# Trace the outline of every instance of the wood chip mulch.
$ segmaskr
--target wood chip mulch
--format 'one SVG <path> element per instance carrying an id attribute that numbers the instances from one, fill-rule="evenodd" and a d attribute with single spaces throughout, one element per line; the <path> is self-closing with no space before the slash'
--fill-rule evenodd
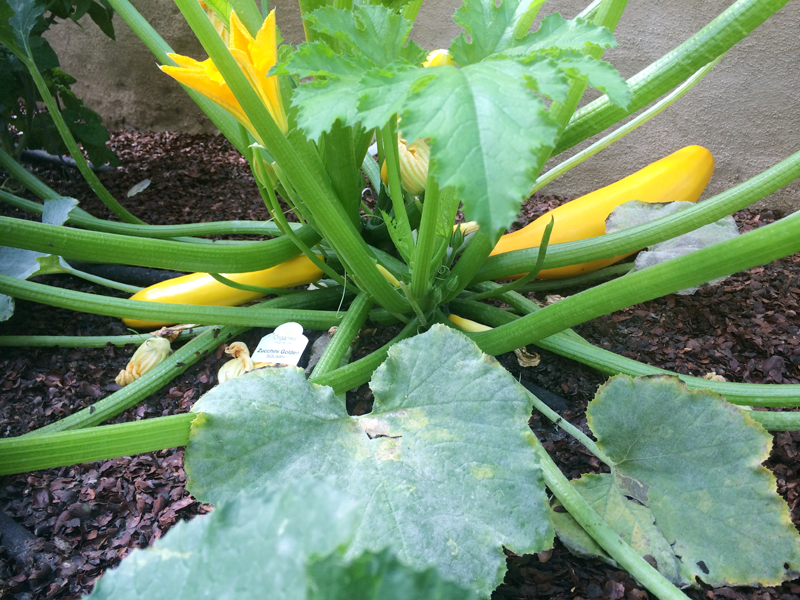
<path id="1" fill-rule="evenodd" d="M 186 491 L 182 448 L 0 478 L 0 597 L 26 600 L 79 598 L 90 591 L 96 578 L 135 548 L 146 547 L 164 534 L 175 522 L 205 514 L 212 508 L 195 501 Z M 730 381 L 760 383 L 800 383 L 800 320 L 797 313 L 800 294 L 800 256 L 794 256 L 735 275 L 716 287 L 702 289 L 694 296 L 669 295 L 583 324 L 575 330 L 598 346 L 652 365 L 700 377 L 712 372 Z M 221 137 L 124 131 L 113 134 L 111 143 L 125 166 L 100 176 L 113 195 L 135 214 L 149 223 L 167 224 L 228 219 L 265 219 L 269 218 L 244 160 Z M 118 389 L 113 379 L 126 364 L 133 347 L 96 349 L 0 348 L 0 436 L 16 437 L 77 411 Z M 495 600 L 623 598 L 637 600 L 652 596 L 625 572 L 596 561 L 575 558 L 557 541 L 553 550 L 534 556 L 509 555 L 507 579 L 491 596 Z M 537 367 L 520 368 L 513 353 L 499 357 L 500 362 L 568 420 L 586 430 L 585 407 L 605 378 L 587 367 L 531 346 L 543 359 Z M 128 333 L 120 320 L 19 302 L 13 319 L 0 325 L 0 335 L 123 335 Z M 216 372 L 227 358 L 218 347 L 150 398 L 112 420 L 124 422 L 186 412 L 196 400 L 216 384 Z M 529 423 L 569 479 L 603 469 L 596 458 L 535 413 Z M 800 523 L 797 486 L 800 432 L 776 433 L 772 454 L 766 465 L 776 474 L 779 492 L 789 503 L 795 524 Z M 800 579 L 776 587 L 701 589 L 686 592 L 693 599 L 800 600 Z M 77 197 L 85 210 L 104 218 L 110 215 L 74 171 L 38 168 L 37 174 L 64 195 Z M 551 196 L 537 196 L 525 204 L 517 227 L 565 201 Z M 742 232 L 771 222 L 782 216 L 769 210 L 744 210 L 735 215 Z M 49 276 L 43 282 L 72 289 L 125 296 L 67 276 Z M 370 410 L 371 392 L 365 387 L 348 394 L 348 405 L 355 414 Z M 360 354 L 384 343 L 393 332 L 379 332 L 362 338 Z M 252 330 L 239 337 L 252 348 L 268 330 Z M 144 179 L 152 180 L 148 189 L 128 199 L 126 192 Z M 0 215 L 33 218 L 15 209 L 0 204 Z M 31 548 L 24 560 L 16 560 L 22 546 Z"/>

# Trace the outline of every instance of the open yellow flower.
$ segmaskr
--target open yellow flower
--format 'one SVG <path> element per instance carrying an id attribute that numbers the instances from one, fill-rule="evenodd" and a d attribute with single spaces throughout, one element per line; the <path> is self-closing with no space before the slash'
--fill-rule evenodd
<path id="1" fill-rule="evenodd" d="M 277 75 L 266 77 L 266 73 L 277 63 L 277 39 L 275 17 L 275 11 L 271 10 L 255 38 L 250 35 L 233 10 L 230 17 L 230 35 L 229 50 L 247 77 L 275 121 L 285 134 L 288 129 L 288 123 L 280 93 Z M 178 54 L 169 54 L 178 66 L 161 66 L 163 71 L 178 81 L 202 94 L 216 103 L 230 113 L 261 142 L 250 121 L 219 71 L 210 58 L 201 62 Z"/>

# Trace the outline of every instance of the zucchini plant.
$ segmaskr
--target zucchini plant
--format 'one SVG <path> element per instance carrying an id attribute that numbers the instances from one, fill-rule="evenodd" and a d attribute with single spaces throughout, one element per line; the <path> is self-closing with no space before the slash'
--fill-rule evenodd
<path id="1" fill-rule="evenodd" d="M 488 597 L 505 574 L 503 547 L 520 554 L 547 550 L 557 534 L 570 549 L 621 565 L 659 598 L 684 598 L 681 588 L 694 585 L 771 585 L 799 575 L 800 540 L 770 473 L 760 466 L 772 444 L 768 430 L 800 428 L 798 413 L 744 411 L 739 406 L 795 407 L 800 403 L 798 387 L 717 382 L 669 373 L 595 347 L 568 328 L 592 318 L 799 252 L 800 213 L 724 242 L 600 284 L 541 309 L 519 291 L 537 276 L 601 278 L 610 272 L 585 273 L 643 248 L 714 223 L 800 177 L 800 153 L 718 196 L 641 225 L 601 236 L 613 206 L 634 199 L 698 200 L 714 164 L 703 148 L 690 147 L 513 235 L 502 236 L 529 194 L 653 117 L 695 85 L 729 49 L 778 11 L 789 0 L 739 0 L 677 49 L 626 82 L 603 58 L 627 1 L 596 0 L 572 21 L 551 13 L 532 31 L 543 0 L 467 0 L 453 17 L 464 30 L 447 49 L 427 54 L 409 38 L 421 1 L 383 3 L 360 0 L 300 3 L 307 41 L 296 48 L 279 45 L 274 12 L 249 0 L 175 0 L 210 57 L 203 61 L 175 54 L 127 0 L 108 1 L 249 162 L 272 221 L 153 226 L 139 222 L 84 168 L 93 188 L 122 222 L 98 220 L 41 183 L 0 150 L 1 166 L 44 201 L 41 205 L 0 190 L 1 200 L 43 215 L 43 223 L 0 217 L 0 233 L 9 259 L 0 280 L 8 315 L 14 297 L 123 319 L 135 326 L 194 322 L 209 328 L 122 389 L 92 406 L 19 438 L 0 440 L 0 473 L 12 473 L 186 445 L 187 486 L 194 496 L 217 507 L 208 520 L 179 527 L 151 550 L 135 553 L 96 587 L 96 597 L 194 597 L 200 589 L 237 598 L 269 585 L 278 597 L 337 598 L 348 590 L 436 589 L 441 597 Z M 101 424 L 164 385 L 220 340 L 230 340 L 249 327 L 277 327 L 290 321 L 309 329 L 338 329 L 309 377 L 296 367 L 258 369 L 227 381 L 199 400 L 190 413 L 114 426 Z M 593 440 L 526 391 L 490 357 L 533 343 L 613 375 L 589 407 Z M 56 289 L 26 279 L 61 257 L 200 272 L 123 299 Z M 526 425 L 534 408 L 576 437 L 610 472 L 568 482 Z M 40 82 L 27 40 L 37 4 L 16 0 L 0 38 Z M 400 330 L 387 345 L 349 364 L 347 351 L 366 322 Z M 545 161 L 654 102 L 651 108 L 543 175 Z M 376 399 L 371 414 L 348 416 L 340 394 L 368 382 Z M 210 243 L 196 235 L 269 235 L 266 241 Z M 219 545 L 219 540 L 249 532 L 243 514 L 259 515 L 259 533 Z M 235 590 L 221 586 L 223 569 L 242 571 Z M 604 96 L 575 110 L 589 85 Z M 286 508 L 308 497 L 308 519 Z M 287 203 L 300 224 L 287 222 L 278 197 Z M 82 165 L 77 145 L 65 127 L 60 131 Z M 367 185 L 375 189 L 376 205 L 361 202 Z M 275 296 L 247 309 L 235 305 L 262 296 Z M 459 206 L 471 223 L 455 225 Z M 313 290 L 285 289 L 313 281 Z M 502 300 L 510 311 L 481 301 Z"/>

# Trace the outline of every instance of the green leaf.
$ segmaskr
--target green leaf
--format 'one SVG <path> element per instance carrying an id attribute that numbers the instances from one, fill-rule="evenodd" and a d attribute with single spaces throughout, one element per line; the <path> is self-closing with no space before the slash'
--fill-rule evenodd
<path id="1" fill-rule="evenodd" d="M 346 494 L 365 500 L 364 517 L 347 556 L 390 546 L 404 563 L 416 569 L 434 565 L 444 577 L 474 588 L 485 598 L 502 580 L 506 565 L 502 547 L 518 553 L 532 553 L 550 547 L 552 538 L 540 469 L 529 445 L 535 443 L 527 424 L 531 409 L 531 400 L 508 373 L 463 335 L 437 324 L 427 332 L 392 347 L 386 362 L 375 372 L 371 385 L 376 399 L 372 414 L 351 418 L 331 388 L 308 385 L 301 370 L 293 368 L 259 370 L 221 385 L 199 400 L 192 410 L 203 414 L 194 421 L 185 457 L 191 493 L 202 500 L 217 503 L 233 498 L 243 490 L 266 490 L 278 483 L 309 475 L 329 476 Z"/>
<path id="2" fill-rule="evenodd" d="M 800 565 L 800 538 L 792 522 L 787 504 L 777 495 L 775 477 L 760 464 L 768 458 L 772 437 L 744 411 L 727 403 L 718 394 L 705 390 L 690 390 L 678 378 L 658 375 L 633 379 L 623 376 L 614 377 L 601 388 L 587 410 L 589 424 L 598 440 L 598 446 L 613 460 L 617 484 L 631 497 L 650 508 L 660 529 L 680 561 L 682 575 L 691 582 L 697 577 L 710 585 L 774 585 L 797 576 Z"/>
<path id="3" fill-rule="evenodd" d="M 594 25 L 589 21 L 578 18 L 571 20 L 564 19 L 558 14 L 553 14 L 545 17 L 537 31 L 527 34 L 524 38 L 514 45 L 513 50 L 503 52 L 510 55 L 524 55 L 539 51 L 551 49 L 584 51 L 591 48 L 602 48 L 606 49 L 615 47 L 617 43 L 612 33 L 607 28 Z"/>
<path id="4" fill-rule="evenodd" d="M 64 197 L 45 201 L 41 218 L 43 223 L 54 225 L 61 225 L 66 222 L 72 209 L 78 206 L 78 202 L 75 198 Z"/>
<path id="5" fill-rule="evenodd" d="M 420 572 L 402 564 L 387 549 L 377 553 L 365 553 L 348 563 L 341 556 L 333 554 L 326 558 L 310 564 L 307 571 L 309 577 L 308 600 L 345 600 L 373 598 L 383 600 L 472 600 L 476 598 L 475 592 L 445 580 L 431 567 Z"/>
<path id="6" fill-rule="evenodd" d="M 13 27 L 9 24 L 9 19 L 14 16 L 14 9 L 9 5 L 8 0 L 0 0 L 0 43 L 10 46 L 13 51 L 16 44 Z"/>
<path id="7" fill-rule="evenodd" d="M 98 2 L 94 2 L 89 9 L 88 13 L 91 18 L 103 33 L 108 37 L 113 40 L 115 39 L 115 35 L 112 18 L 113 18 L 113 10 L 109 7 L 105 7 Z"/>
<path id="8" fill-rule="evenodd" d="M 590 48 L 610 48 L 618 45 L 613 35 L 607 28 L 597 26 L 586 20 L 581 19 L 567 20 L 556 14 L 545 16 L 536 32 L 528 33 L 521 38 L 516 38 L 515 31 L 518 22 L 528 9 L 531 1 L 503 0 L 498 7 L 494 0 L 468 0 L 456 13 L 456 22 L 466 30 L 454 40 L 450 49 L 455 61 L 462 66 L 475 63 L 490 57 L 498 55 L 524 57 L 543 51 L 564 50 L 584 51 Z"/>
<path id="9" fill-rule="evenodd" d="M 575 53 L 565 53 L 558 57 L 558 64 L 571 78 L 580 80 L 608 95 L 610 102 L 622 108 L 626 108 L 630 102 L 631 94 L 628 85 L 621 77 L 616 69 L 610 63 Z"/>
<path id="10" fill-rule="evenodd" d="M 653 245 L 649 249 L 638 254 L 635 263 L 636 270 L 643 269 L 738 236 L 738 227 L 732 215 L 719 220 L 682 235 Z M 606 232 L 611 233 L 637 226 L 692 207 L 693 203 L 680 201 L 658 204 L 635 201 L 630 201 L 616 207 L 606 220 Z M 675 292 L 680 295 L 689 295 L 697 291 L 699 286 Z M 709 286 L 719 283 L 726 278 L 722 277 L 708 282 Z"/>
<path id="11" fill-rule="evenodd" d="M 21 47 L 26 48 L 28 44 L 28 39 L 31 32 L 36 23 L 37 19 L 45 10 L 45 4 L 37 0 L 7 0 L 10 8 L 14 11 L 14 15 L 9 18 L 8 23 L 13 30 L 17 41 Z"/>
<path id="12" fill-rule="evenodd" d="M 203 598 L 246 598 L 267 597 L 278 600 L 301 600 L 305 597 L 306 579 L 304 571 L 306 561 L 312 554 L 325 555 L 348 541 L 358 520 L 357 504 L 324 482 L 304 479 L 267 494 L 244 495 L 215 509 L 208 516 L 177 524 L 149 549 L 133 551 L 118 568 L 105 573 L 89 598 L 123 600 L 173 600 Z"/>
<path id="13" fill-rule="evenodd" d="M 451 42 L 450 52 L 457 64 L 464 66 L 478 62 L 496 53 L 502 52 L 516 44 L 515 29 L 517 22 L 527 9 L 531 0 L 502 0 L 498 6 L 495 0 L 468 0 L 455 12 L 454 21 L 466 30 Z"/>
<path id="14" fill-rule="evenodd" d="M 655 560 L 659 572 L 676 585 L 685 585 L 689 583 L 679 574 L 679 565 L 669 544 L 654 523 L 654 517 L 649 509 L 625 497 L 610 474 L 585 475 L 571 483 L 603 520 L 643 557 L 648 556 Z M 568 513 L 552 511 L 551 517 L 556 532 L 560 539 L 570 551 L 579 556 L 597 558 L 616 567 L 617 565 Z M 556 500 L 555 506 L 561 506 Z"/>
<path id="15" fill-rule="evenodd" d="M 292 106 L 302 107 L 298 115 L 298 125 L 309 139 L 318 140 L 324 132 L 330 131 L 333 124 L 337 119 L 344 123 L 357 121 L 357 104 L 358 84 L 364 72 L 372 68 L 372 64 L 357 54 L 348 58 L 337 54 L 328 46 L 320 41 L 301 45 L 293 54 L 289 62 L 289 68 L 301 78 L 312 76 L 327 78 L 324 80 L 305 84 L 296 89 L 292 98 Z"/>
<path id="16" fill-rule="evenodd" d="M 350 10 L 338 10 L 331 7 L 323 7 L 313 12 L 307 21 L 317 32 L 331 36 L 345 43 L 348 47 L 349 53 L 366 57 L 376 66 L 383 66 L 401 60 L 414 64 L 420 64 L 425 58 L 425 52 L 415 43 L 408 40 L 412 25 L 398 14 L 383 6 L 360 6 Z"/>
<path id="17" fill-rule="evenodd" d="M 9 296 L 4 294 L 0 294 L 0 322 L 6 321 L 13 315 L 15 308 L 15 303 L 13 298 Z"/>
<path id="18" fill-rule="evenodd" d="M 375 127 L 399 107 L 403 105 L 401 127 L 405 139 L 430 138 L 432 160 L 430 169 L 442 189 L 452 186 L 463 203 L 466 218 L 477 221 L 484 230 L 493 233 L 504 230 L 513 220 L 537 177 L 530 167 L 553 146 L 558 129 L 546 114 L 544 102 L 525 85 L 525 76 L 534 76 L 535 72 L 512 60 L 496 60 L 469 65 L 463 68 L 445 67 L 409 70 L 365 78 L 363 107 L 365 127 Z"/>
<path id="19" fill-rule="evenodd" d="M 311 14 L 307 22 L 317 33 L 338 39 L 345 48 L 335 50 L 322 41 L 303 44 L 293 54 L 287 64 L 289 70 L 302 78 L 313 76 L 317 81 L 303 83 L 293 94 L 292 105 L 299 108 L 298 124 L 309 139 L 318 140 L 322 133 L 329 132 L 337 119 L 346 124 L 358 123 L 359 82 L 365 73 L 382 69 L 391 65 L 418 65 L 424 60 L 425 52 L 414 43 L 407 40 L 411 25 L 399 15 L 382 6 L 358 6 L 351 11 L 339 10 L 329 7 L 320 8 Z"/>

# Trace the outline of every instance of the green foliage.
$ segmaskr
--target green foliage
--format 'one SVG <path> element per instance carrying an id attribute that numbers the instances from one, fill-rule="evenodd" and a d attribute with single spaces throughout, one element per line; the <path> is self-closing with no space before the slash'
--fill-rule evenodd
<path id="1" fill-rule="evenodd" d="M 10 247 L 0 246 L 0 274 L 22 279 L 27 279 L 32 276 L 46 272 L 46 264 L 40 261 L 46 259 L 54 260 L 60 267 L 63 260 L 59 257 L 48 255 L 43 253 Z M 77 205 L 77 201 L 71 198 L 61 198 L 45 202 L 42 215 L 42 222 L 55 225 L 62 225 L 67 219 L 71 210 Z M 13 315 L 15 308 L 14 300 L 9 296 L 0 293 L 0 322 L 7 320 Z"/>
<path id="2" fill-rule="evenodd" d="M 613 461 L 613 484 L 609 475 L 603 483 L 609 494 L 607 498 L 624 495 L 648 508 L 679 562 L 681 577 L 692 583 L 696 577 L 710 585 L 775 585 L 798 574 L 800 566 L 800 537 L 792 523 L 787 505 L 776 493 L 775 476 L 760 464 L 768 458 L 772 437 L 742 410 L 725 402 L 718 394 L 705 390 L 690 390 L 676 377 L 654 376 L 633 379 L 619 375 L 603 385 L 587 411 L 589 424 L 598 440 L 598 445 Z"/>
<path id="3" fill-rule="evenodd" d="M 94 596 L 121 598 L 248 597 L 269 590 L 270 597 L 331 599 L 355 596 L 411 599 L 488 597 L 505 573 L 504 548 L 518 553 L 542 551 L 552 545 L 551 513 L 543 482 L 570 513 L 551 511 L 558 533 L 570 549 L 622 565 L 658 598 L 682 598 L 674 584 L 777 584 L 800 570 L 800 541 L 770 474 L 762 467 L 771 439 L 752 418 L 707 391 L 690 392 L 672 378 L 611 379 L 588 409 L 596 443 L 523 389 L 479 347 L 494 354 L 537 341 L 604 371 L 651 372 L 576 340 L 566 328 L 599 315 L 800 251 L 799 215 L 539 309 L 508 286 L 479 284 L 485 279 L 586 262 L 637 249 L 744 207 L 800 176 L 800 153 L 723 195 L 660 222 L 624 230 L 600 241 L 547 248 L 549 228 L 537 248 L 487 260 L 497 235 L 510 223 L 559 140 L 586 85 L 595 87 L 621 108 L 632 94 L 613 67 L 597 58 L 615 44 L 612 33 L 626 1 L 603 0 L 590 20 L 545 16 L 537 32 L 528 31 L 544 1 L 468 0 L 455 16 L 464 31 L 449 48 L 457 64 L 423 69 L 424 51 L 408 39 L 420 1 L 341 0 L 330 6 L 321 0 L 300 0 L 309 44 L 278 48 L 263 38 L 254 47 L 235 39 L 232 53 L 197 0 L 176 0 L 247 118 L 237 128 L 217 73 L 195 85 L 215 123 L 252 159 L 259 190 L 276 208 L 275 187 L 309 219 L 296 235 L 259 242 L 187 240 L 183 226 L 159 228 L 138 224 L 94 181 L 93 188 L 127 223 L 109 222 L 75 210 L 68 229 L 0 216 L 2 268 L 20 277 L 68 269 L 67 258 L 228 273 L 275 266 L 302 252 L 324 255 L 330 281 L 251 309 L 147 304 L 56 289 L 0 274 L 0 291 L 62 307 L 126 317 L 274 325 L 295 319 L 309 329 L 341 324 L 310 378 L 294 367 L 256 371 L 218 387 L 198 401 L 191 414 L 78 433 L 66 430 L 96 424 L 124 409 L 146 389 L 161 387 L 216 341 L 203 338 L 140 379 L 140 389 L 48 426 L 62 433 L 0 441 L 15 465 L 47 465 L 185 444 L 190 492 L 216 506 L 211 516 L 176 528 L 149 550 L 137 552 L 101 580 Z M 57 196 L 7 155 L 29 142 L 55 143 L 48 117 L 25 109 L 38 100 L 22 66 L 36 64 L 65 116 L 89 152 L 101 152 L 106 139 L 98 121 L 68 90 L 73 82 L 41 35 L 55 16 L 77 19 L 87 13 L 110 32 L 110 12 L 99 2 L 0 0 L 3 107 L 24 105 L 9 118 L 0 165 L 44 199 Z M 787 0 L 739 0 L 709 26 L 644 72 L 634 103 L 643 106 L 728 49 Z M 581 441 L 612 472 L 568 482 L 526 426 L 532 406 Z M 397 128 L 406 140 L 427 139 L 432 150 L 426 193 L 405 203 L 395 154 L 383 143 Z M 390 188 L 379 184 L 378 166 L 368 158 L 364 168 L 379 195 L 371 223 L 359 218 L 362 159 L 378 127 L 379 150 L 389 156 Z M 374 323 L 405 322 L 391 342 L 349 365 L 341 360 L 368 317 Z M 277 73 L 290 131 L 277 127 L 251 82 Z M 168 47 L 126 0 L 110 0 L 162 63 Z M 498 327 L 466 338 L 438 324 L 456 306 Z M 71 199 L 52 200 L 44 207 L 1 191 L 0 197 L 43 214 L 45 223 L 61 223 L 75 206 Z M 372 413 L 353 418 L 346 412 L 343 393 L 371 380 L 375 401 Z M 740 397 L 796 405 L 797 393 L 714 383 L 748 391 Z M 260 224 L 218 223 L 190 234 L 263 232 Z M 578 124 L 583 132 L 607 127 L 610 112 L 591 109 Z M 467 236 L 453 225 L 459 205 L 482 229 Z M 235 2 L 253 31 L 261 19 L 254 5 Z M 772 424 L 792 421 L 794 413 L 760 413 Z M 376 260 L 403 280 L 395 289 L 376 266 Z M 477 302 L 492 295 L 511 306 L 503 310 Z M 270 73 L 254 73 L 277 53 L 280 64 Z M 253 52 L 263 58 L 242 70 L 239 58 Z M 225 18 L 227 0 L 212 0 L 212 10 Z M 0 296 L 0 319 L 12 299 Z M 242 329 L 227 328 L 219 335 L 225 340 Z"/>
<path id="4" fill-rule="evenodd" d="M 349 562 L 343 559 L 341 555 L 332 554 L 325 558 L 311 563 L 307 569 L 309 580 L 307 600 L 350 600 L 354 598 L 373 598 L 383 600 L 472 600 L 477 597 L 474 591 L 459 586 L 442 578 L 435 569 L 429 568 L 423 571 L 412 569 L 401 562 L 386 548 L 385 550 L 375 553 L 367 552 Z"/>
<path id="5" fill-rule="evenodd" d="M 27 0 L 0 0 L 0 76 L 4 84 L 0 90 L 0 146 L 10 154 L 18 155 L 25 149 L 42 149 L 57 155 L 68 153 L 48 112 L 38 110 L 36 104 L 41 98 L 27 68 L 14 53 L 29 51 L 46 82 L 49 90 L 61 105 L 61 113 L 70 131 L 96 165 L 107 163 L 119 165 L 117 157 L 105 144 L 110 139 L 99 115 L 84 105 L 70 88 L 77 80 L 60 70 L 58 58 L 43 35 L 57 19 L 70 19 L 76 22 L 87 13 L 107 36 L 115 38 L 111 17 L 113 12 L 105 1 L 52 0 L 48 2 Z"/>
<path id="6" fill-rule="evenodd" d="M 533 90 L 557 100 L 564 100 L 571 80 L 581 80 L 607 93 L 615 103 L 624 106 L 629 98 L 627 86 L 612 66 L 576 51 L 594 47 L 610 47 L 614 42 L 609 30 L 581 21 L 569 22 L 556 15 L 547 19 L 542 31 L 517 38 L 513 31 L 525 8 L 512 0 L 497 7 L 493 1 L 470 0 L 461 11 L 460 21 L 471 41 L 462 36 L 453 42 L 453 54 L 463 67 L 421 68 L 418 48 L 406 41 L 411 25 L 389 10 L 377 6 L 351 13 L 327 8 L 315 11 L 310 20 L 317 32 L 334 36 L 347 46 L 347 51 L 338 53 L 322 41 L 299 48 L 288 64 L 299 77 L 316 76 L 317 80 L 300 86 L 292 102 L 299 108 L 298 125 L 314 140 L 338 119 L 348 125 L 360 125 L 368 129 L 384 126 L 394 114 L 400 114 L 402 136 L 410 141 L 418 138 L 431 139 L 431 171 L 441 188 L 453 187 L 464 206 L 465 215 L 493 235 L 509 226 L 539 174 L 531 166 L 543 164 L 557 140 L 558 126 L 549 119 L 544 102 Z"/>
<path id="7" fill-rule="evenodd" d="M 178 524 L 151 548 L 132 552 L 119 568 L 104 575 L 89 597 L 96 600 L 107 599 L 122 600 L 133 599 L 172 600 L 211 597 L 220 599 L 253 597 L 256 590 L 269 590 L 269 598 L 292 600 L 304 599 L 306 586 L 305 565 L 313 555 L 327 555 L 348 542 L 359 519 L 357 503 L 322 482 L 306 479 L 276 488 L 272 493 L 247 495 L 216 507 L 208 517 Z"/>
<path id="8" fill-rule="evenodd" d="M 360 518 L 360 503 L 344 495 L 325 481 L 306 478 L 279 486 L 268 494 L 243 495 L 214 509 L 208 517 L 178 524 L 149 549 L 132 551 L 119 568 L 104 574 L 89 598 L 97 600 L 172 600 L 200 598 L 232 599 L 267 597 L 277 600 L 332 600 L 373 597 L 388 600 L 470 600 L 475 597 L 473 592 L 442 579 L 434 569 L 415 570 L 403 564 L 388 550 L 361 554 L 351 561 L 343 558 Z"/>
<path id="9" fill-rule="evenodd" d="M 649 556 L 654 559 L 659 571 L 674 584 L 683 586 L 688 583 L 679 573 L 679 563 L 672 550 L 669 543 L 655 524 L 655 519 L 650 510 L 637 502 L 628 498 L 616 484 L 612 475 L 605 474 L 585 475 L 571 482 L 577 490 L 604 521 L 610 525 L 628 544 L 642 556 Z M 568 512 L 561 512 L 554 510 L 550 515 L 556 532 L 560 540 L 576 555 L 597 558 L 614 566 L 618 566 Z M 562 506 L 556 500 L 553 508 Z"/>
<path id="10" fill-rule="evenodd" d="M 507 372 L 462 335 L 437 324 L 427 332 L 393 346 L 386 361 L 373 375 L 371 385 L 376 400 L 371 414 L 350 418 L 331 388 L 314 388 L 305 381 L 302 370 L 291 368 L 260 370 L 217 387 L 192 408 L 201 415 L 194 424 L 185 456 L 190 492 L 204 502 L 227 502 L 242 491 L 268 490 L 279 483 L 310 475 L 332 478 L 335 485 L 352 497 L 365 499 L 364 516 L 346 555 L 351 558 L 365 550 L 376 551 L 388 546 L 396 551 L 401 561 L 417 569 L 433 564 L 444 577 L 474 588 L 485 598 L 502 580 L 506 565 L 502 547 L 518 553 L 536 552 L 551 547 L 552 535 L 539 467 L 530 446 L 534 441 L 526 424 L 531 410 L 530 399 Z"/>

